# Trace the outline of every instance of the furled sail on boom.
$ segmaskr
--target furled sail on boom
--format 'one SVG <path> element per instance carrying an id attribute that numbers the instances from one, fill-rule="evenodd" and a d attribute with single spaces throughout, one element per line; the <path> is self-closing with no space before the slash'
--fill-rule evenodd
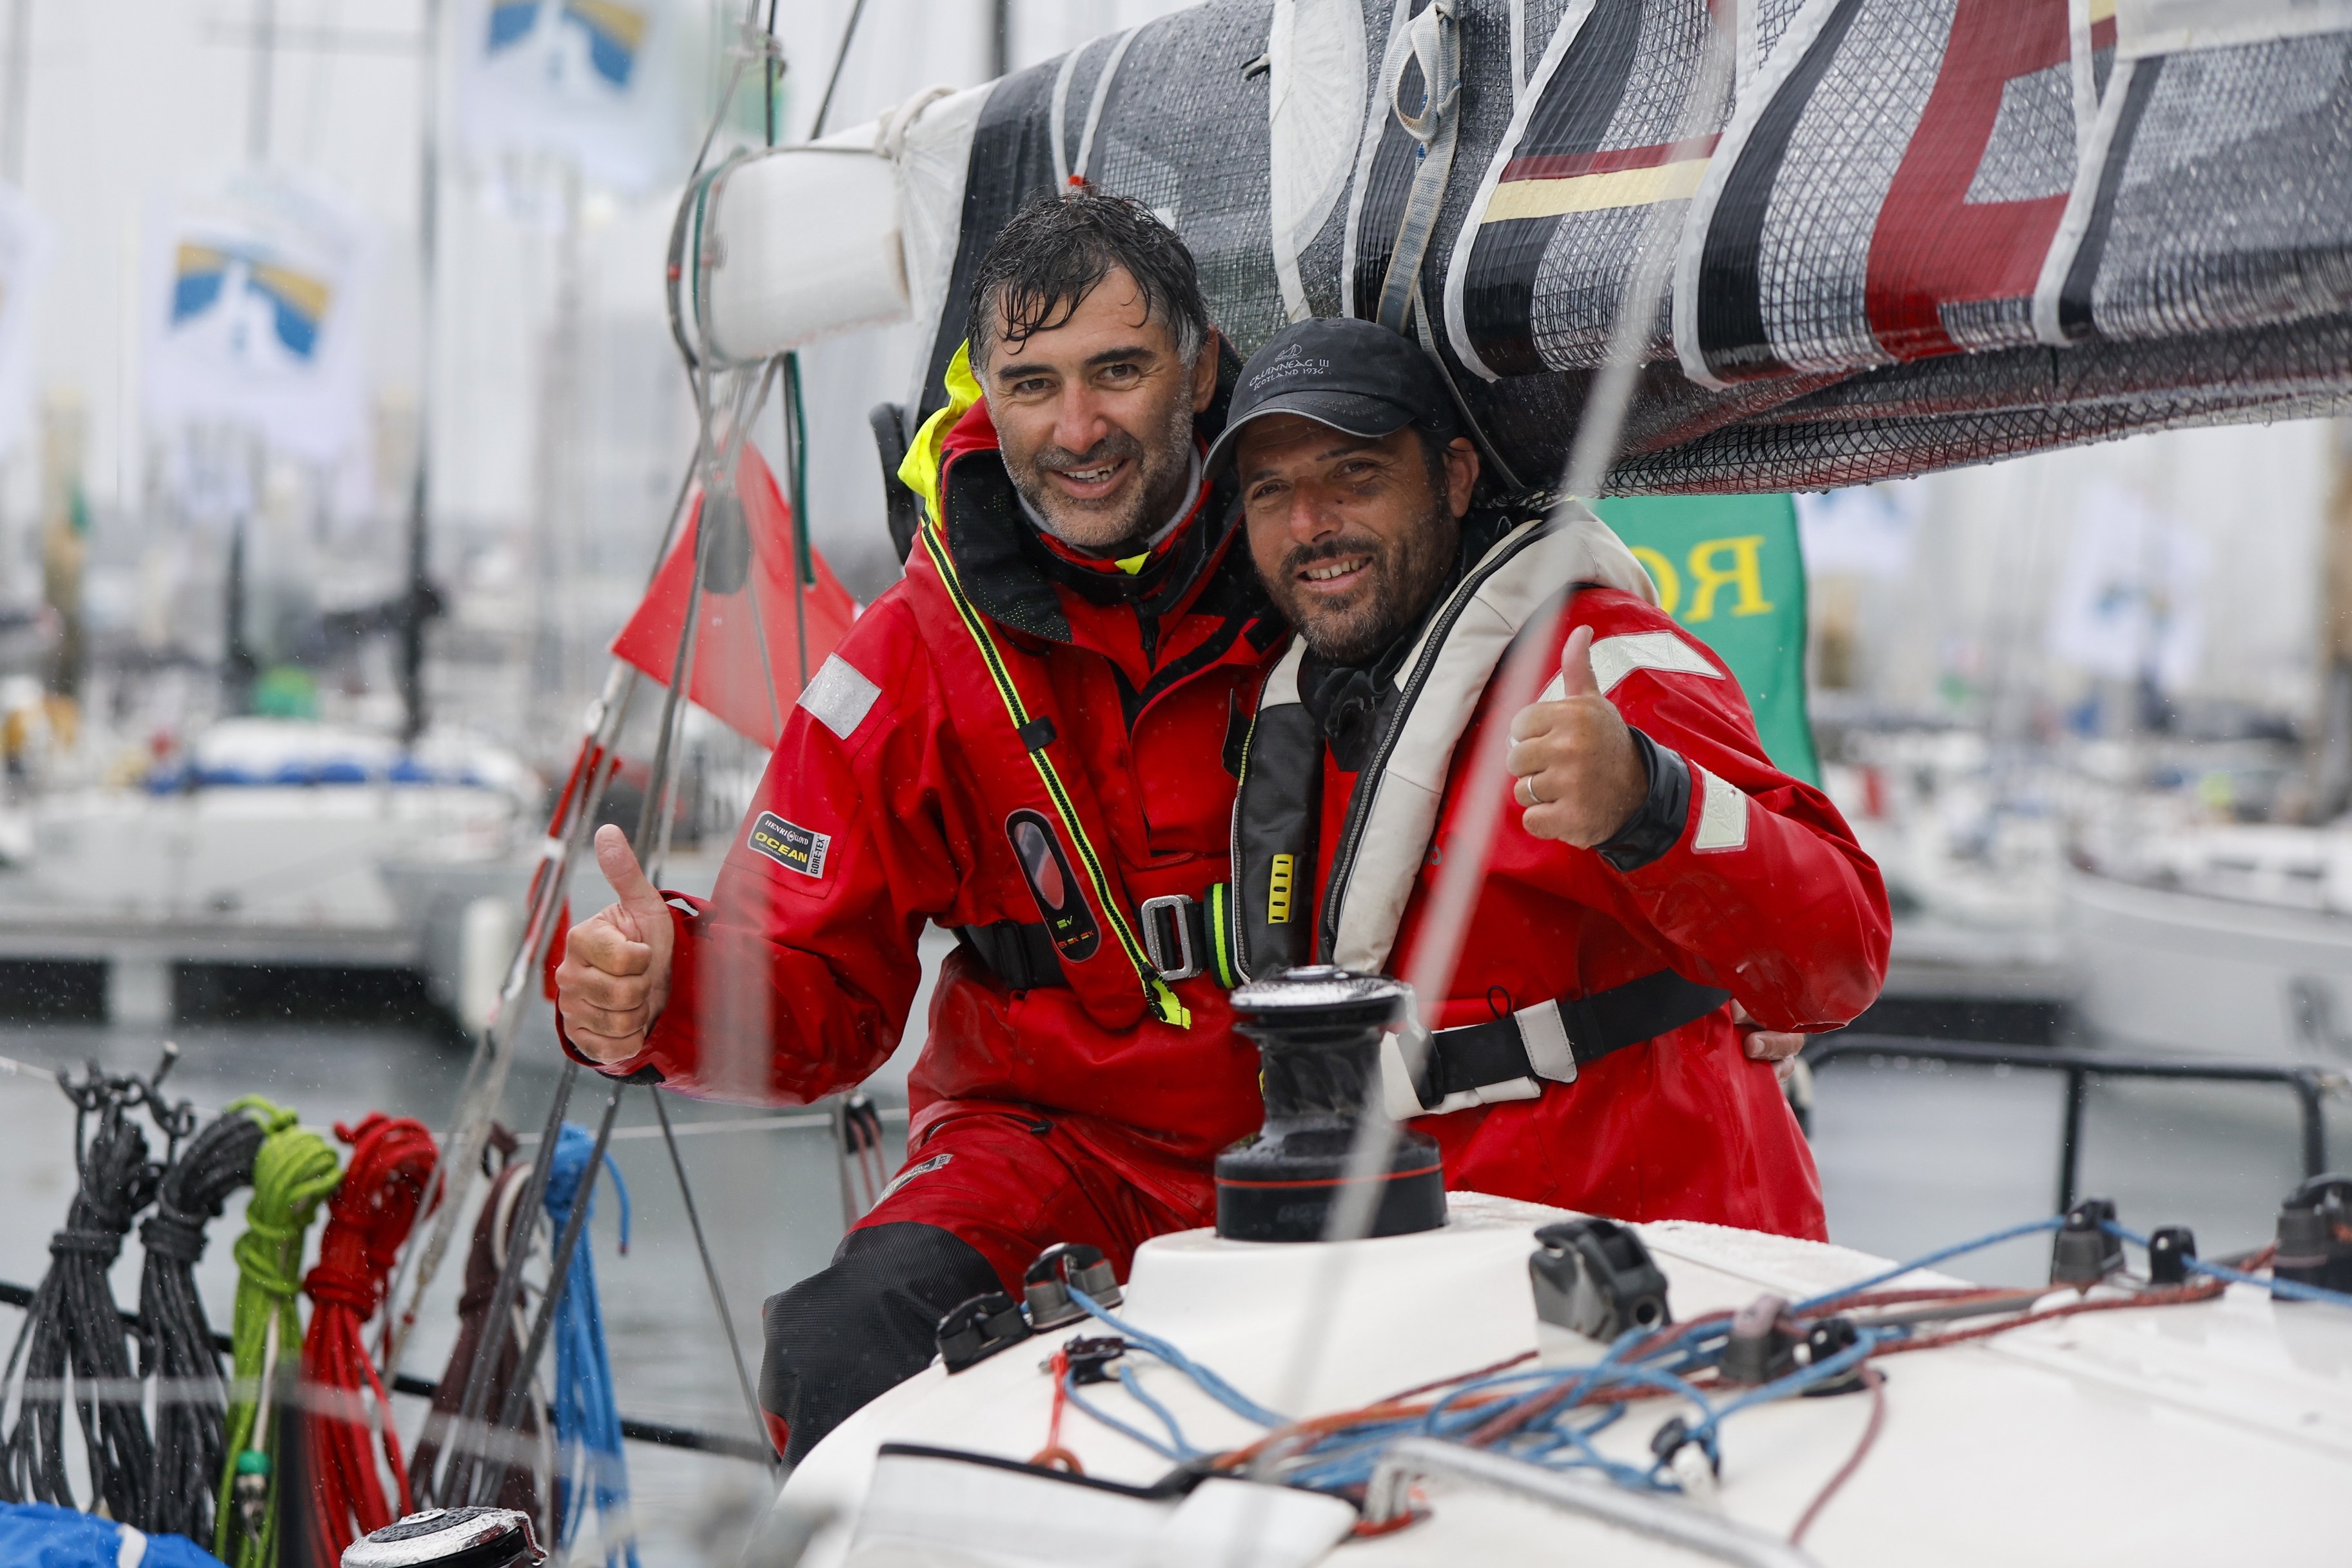
<path id="1" fill-rule="evenodd" d="M 1826 488 L 2168 426 L 2313 416 L 2352 406 L 2352 0 L 1214 0 L 834 139 L 808 168 L 869 149 L 896 184 L 891 244 L 906 310 L 929 329 L 914 415 L 938 405 L 940 374 L 965 333 L 964 296 L 976 258 L 1021 203 L 1071 179 L 1138 199 L 1171 221 L 1196 255 L 1214 318 L 1245 353 L 1289 318 L 1412 308 L 1411 329 L 1440 356 L 1500 466 L 1541 484 L 1559 473 L 1645 235 L 1673 233 L 1676 251 L 1610 490 L 1658 492 Z M 797 265 L 731 237 L 788 232 L 720 213 L 714 195 L 709 222 L 730 239 L 697 268 L 698 300 L 724 300 L 723 268 Z M 705 335 L 779 348 L 835 322 L 818 308 L 771 313 L 749 334 L 704 311 Z M 791 246 L 847 253 L 876 237 L 799 226 Z M 786 200 L 793 180 L 735 183 L 761 202 Z M 1701 68 L 1713 37 L 1734 68 Z"/>

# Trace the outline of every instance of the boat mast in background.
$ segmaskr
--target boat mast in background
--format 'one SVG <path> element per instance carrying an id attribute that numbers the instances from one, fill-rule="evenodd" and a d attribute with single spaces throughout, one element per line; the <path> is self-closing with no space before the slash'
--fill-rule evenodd
<path id="1" fill-rule="evenodd" d="M 425 623 L 441 613 L 442 603 L 429 578 L 429 521 L 434 375 L 437 361 L 435 304 L 438 228 L 439 72 L 441 68 L 441 0 L 425 0 L 420 59 L 418 235 L 420 328 L 415 449 L 406 543 L 406 581 L 398 613 L 398 679 L 403 708 L 402 742 L 413 747 L 428 721 L 423 674 Z"/>

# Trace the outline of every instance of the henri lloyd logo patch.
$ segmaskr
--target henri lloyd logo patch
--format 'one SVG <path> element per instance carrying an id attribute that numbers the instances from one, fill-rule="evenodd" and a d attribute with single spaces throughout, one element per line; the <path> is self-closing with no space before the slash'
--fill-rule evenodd
<path id="1" fill-rule="evenodd" d="M 747 834 L 747 846 L 789 869 L 814 879 L 823 877 L 832 837 L 797 826 L 771 812 L 761 813 Z"/>

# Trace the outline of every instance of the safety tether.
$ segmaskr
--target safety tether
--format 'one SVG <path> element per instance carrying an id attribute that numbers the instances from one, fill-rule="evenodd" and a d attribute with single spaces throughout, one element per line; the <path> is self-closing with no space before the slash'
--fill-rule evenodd
<path id="1" fill-rule="evenodd" d="M 1151 1015 L 1162 1023 L 1189 1029 L 1191 1014 L 1151 961 L 1114 892 L 1101 859 L 1084 828 L 1075 804 L 1045 744 L 1029 745 L 1024 739 L 1024 748 L 1077 855 L 1097 903 L 1139 977 Z M 968 596 L 948 549 L 933 509 L 925 518 L 919 533 L 960 618 L 971 638 L 1016 733 L 1029 733 L 1032 719 L 988 624 Z"/>
<path id="2" fill-rule="evenodd" d="M 1419 142 L 1413 176 L 1385 274 L 1374 320 L 1386 328 L 1403 333 L 1415 304 L 1422 265 L 1437 222 L 1454 157 L 1460 121 L 1461 47 L 1455 0 L 1434 0 L 1409 24 L 1409 49 L 1400 54 L 1387 89 L 1400 125 Z M 1423 103 L 1417 113 L 1408 113 L 1401 99 L 1407 64 L 1418 61 L 1423 83 Z"/>

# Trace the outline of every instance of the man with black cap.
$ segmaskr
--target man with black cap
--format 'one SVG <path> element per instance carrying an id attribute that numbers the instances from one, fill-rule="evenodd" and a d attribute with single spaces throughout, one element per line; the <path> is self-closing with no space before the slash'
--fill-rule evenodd
<path id="1" fill-rule="evenodd" d="M 1481 466 L 1438 369 L 1413 342 L 1368 321 L 1300 322 L 1276 335 L 1245 365 L 1206 472 L 1234 470 L 1256 569 L 1300 637 L 1267 679 L 1248 742 L 1236 816 L 1229 981 L 1313 961 L 1409 973 L 1444 857 L 1480 850 L 1462 835 L 1463 778 L 1507 726 L 1514 809 L 1500 813 L 1452 982 L 1417 1009 L 1433 1036 L 1417 1074 L 1392 1037 L 1382 1086 L 1392 1115 L 1416 1118 L 1444 1149 L 1449 1184 L 1631 1219 L 1690 1218 L 1819 1238 L 1825 1234 L 1817 1174 L 1769 1065 L 1809 1032 L 1843 1025 L 1874 999 L 1884 977 L 1891 921 L 1881 878 L 1828 798 L 1768 762 L 1739 687 L 1721 660 L 1662 612 L 1647 573 L 1604 524 L 1572 500 L 1536 521 L 1473 505 Z M 1487 687 L 1519 637 L 1545 637 L 1561 672 L 1529 707 L 1501 712 Z"/>

